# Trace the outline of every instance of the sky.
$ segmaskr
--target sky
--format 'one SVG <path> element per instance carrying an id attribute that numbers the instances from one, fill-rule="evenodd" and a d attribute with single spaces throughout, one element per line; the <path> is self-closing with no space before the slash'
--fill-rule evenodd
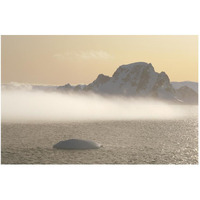
<path id="1" fill-rule="evenodd" d="M 95 80 L 98 75 L 102 74 L 111 76 L 120 65 L 138 62 L 143 62 L 152 63 L 155 71 L 159 72 L 163 71 L 167 73 L 171 81 L 198 81 L 198 36 L 177 36 L 164 36 L 150 36 L 144 35 L 138 36 L 134 35 L 114 36 L 95 36 L 87 35 L 83 36 L 79 35 L 69 36 L 71 35 L 61 36 L 19 36 L 7 36 L 1 36 L 1 49 L 2 55 L 1 62 L 1 79 L 2 83 L 16 82 L 23 83 L 55 85 L 63 85 L 68 83 L 73 84 L 87 84 Z"/>

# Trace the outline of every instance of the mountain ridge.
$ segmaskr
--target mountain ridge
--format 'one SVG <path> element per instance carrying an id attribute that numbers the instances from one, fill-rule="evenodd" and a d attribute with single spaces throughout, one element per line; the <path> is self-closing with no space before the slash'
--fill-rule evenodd
<path id="1" fill-rule="evenodd" d="M 171 82 L 171 83 L 174 88 L 174 89 L 178 89 L 184 86 L 186 86 L 192 89 L 197 93 L 198 93 L 198 82 L 186 81 L 177 82 L 179 81 L 175 81 Z"/>
<path id="2" fill-rule="evenodd" d="M 129 96 L 136 97 L 150 97 L 172 101 L 180 102 L 185 103 L 192 103 L 196 104 L 198 101 L 198 94 L 196 95 L 190 87 L 179 90 L 175 89 L 171 83 L 168 75 L 164 72 L 157 73 L 151 63 L 139 62 L 129 64 L 125 65 L 122 65 L 118 67 L 111 77 L 103 74 L 99 74 L 95 80 L 91 84 L 85 85 L 80 88 L 80 85 L 76 86 L 71 86 L 67 85 L 58 87 L 58 90 L 71 91 L 75 91 L 75 87 L 79 92 L 93 92 L 98 94 L 115 95 Z M 183 95 L 184 91 L 192 96 L 188 102 L 187 94 Z M 180 89 L 181 87 L 177 88 Z"/>
<path id="3" fill-rule="evenodd" d="M 85 93 L 90 92 L 102 95 L 113 95 L 131 97 L 147 97 L 170 101 L 181 103 L 190 104 L 198 104 L 198 83 L 185 81 L 186 82 L 170 82 L 168 75 L 164 72 L 157 73 L 151 63 L 139 62 L 119 66 L 116 70 L 111 77 L 103 74 L 99 74 L 95 80 L 87 85 L 70 85 L 69 83 L 62 86 L 27 85 L 22 83 L 22 89 L 37 90 L 47 91 L 66 92 L 78 92 Z M 7 85 L 3 84 L 1 88 L 5 87 L 9 89 L 20 87 L 19 84 Z"/>

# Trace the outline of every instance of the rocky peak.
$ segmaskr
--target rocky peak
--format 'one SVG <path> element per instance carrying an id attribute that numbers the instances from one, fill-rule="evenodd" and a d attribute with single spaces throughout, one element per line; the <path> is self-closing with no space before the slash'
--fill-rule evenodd
<path id="1" fill-rule="evenodd" d="M 100 85 L 103 85 L 110 80 L 110 77 L 102 74 L 99 74 L 96 80 L 95 80 L 84 88 L 84 90 L 88 91 L 90 90 L 94 92 L 98 92 L 98 88 L 102 86 Z"/>
<path id="2" fill-rule="evenodd" d="M 152 63 L 147 64 L 149 63 L 141 62 L 135 62 L 137 63 L 133 63 L 125 65 L 121 65 L 114 73 L 112 77 L 116 79 L 117 78 L 119 78 L 119 75 L 126 74 L 132 75 L 135 74 L 135 76 L 136 76 L 143 72 L 144 71 L 148 71 L 146 72 L 153 71 L 154 73 L 154 69 L 151 64 Z"/>
<path id="3" fill-rule="evenodd" d="M 65 91 L 72 90 L 73 89 L 73 85 L 72 87 L 69 83 L 67 84 L 66 84 L 63 86 L 58 86 L 57 89 L 61 91 Z"/>
<path id="4" fill-rule="evenodd" d="M 187 93 L 189 94 L 192 92 L 185 88 L 183 88 L 177 92 L 172 86 L 169 79 L 168 75 L 164 72 L 159 73 L 155 72 L 154 68 L 151 63 L 139 62 L 135 62 L 137 63 L 133 63 L 125 65 L 121 65 L 114 73 L 112 77 L 106 76 L 102 74 L 98 75 L 97 79 L 88 85 L 86 85 L 83 87 L 72 88 L 69 84 L 62 87 L 69 88 L 74 90 L 76 89 L 79 91 L 89 91 L 101 94 L 114 95 L 119 95 L 139 97 L 153 97 L 162 99 L 173 100 L 177 101 L 177 96 L 182 98 L 183 96 L 181 91 L 184 89 L 183 94 Z"/>
<path id="5" fill-rule="evenodd" d="M 95 81 L 96 83 L 101 84 L 106 82 L 110 80 L 110 77 L 102 74 L 99 74 L 96 80 Z"/>

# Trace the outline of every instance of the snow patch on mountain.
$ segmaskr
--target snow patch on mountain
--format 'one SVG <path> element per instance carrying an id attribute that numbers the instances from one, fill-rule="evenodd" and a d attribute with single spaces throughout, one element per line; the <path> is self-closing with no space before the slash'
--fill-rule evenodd
<path id="1" fill-rule="evenodd" d="M 142 97 L 154 98 L 163 100 L 193 104 L 198 104 L 198 83 L 186 81 L 184 82 L 170 82 L 168 75 L 164 72 L 159 73 L 155 71 L 151 63 L 139 62 L 135 63 L 128 64 L 126 65 L 122 65 L 115 71 L 111 77 L 101 74 L 91 83 L 87 85 L 81 84 L 77 85 L 73 85 L 67 84 L 62 86 L 40 85 L 22 84 L 18 83 L 2 84 L 2 90 L 7 89 L 12 90 L 16 89 L 25 90 L 38 90 L 52 92 L 59 92 L 66 93 L 70 92 L 72 93 L 76 92 L 83 93 L 94 93 L 102 95 L 109 95 L 141 98 Z"/>
<path id="2" fill-rule="evenodd" d="M 154 69 L 151 63 L 138 62 L 136 63 L 132 63 L 127 65 L 123 65 L 118 68 L 114 73 L 112 77 L 106 76 L 102 74 L 97 77 L 97 79 L 87 86 L 85 88 L 86 91 L 91 91 L 96 93 L 114 95 L 132 96 L 143 97 L 152 97 L 170 99 L 174 99 L 175 91 L 171 85 L 168 77 L 165 72 L 157 73 Z"/>

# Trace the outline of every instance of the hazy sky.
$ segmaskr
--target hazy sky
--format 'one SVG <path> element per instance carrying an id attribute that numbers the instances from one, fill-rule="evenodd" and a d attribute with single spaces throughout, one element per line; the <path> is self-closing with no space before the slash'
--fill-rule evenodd
<path id="1" fill-rule="evenodd" d="M 141 61 L 151 63 L 157 72 L 165 71 L 168 75 L 171 81 L 198 81 L 198 36 L 2 36 L 2 68 L 1 73 L 2 83 L 16 82 L 42 84 L 63 85 L 67 83 L 75 84 L 82 83 L 90 83 L 101 73 L 111 76 L 118 67 L 123 64 L 127 64 Z"/>

